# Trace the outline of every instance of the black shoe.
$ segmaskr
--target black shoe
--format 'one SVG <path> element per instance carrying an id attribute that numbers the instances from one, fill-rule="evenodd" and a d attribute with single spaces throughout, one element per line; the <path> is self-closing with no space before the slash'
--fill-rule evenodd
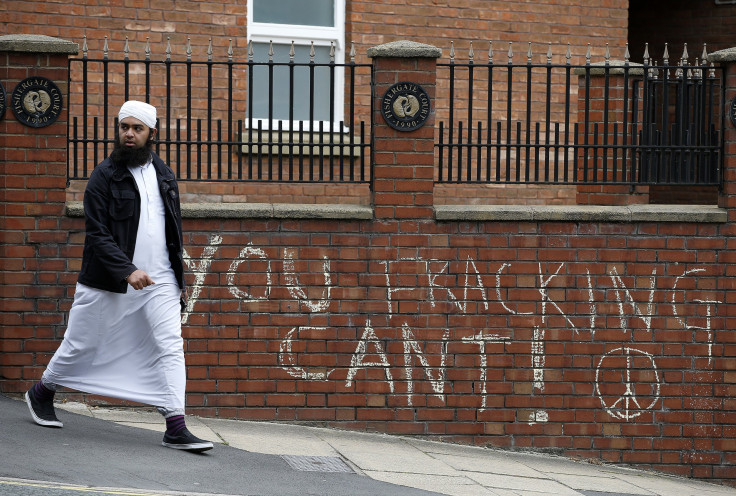
<path id="1" fill-rule="evenodd" d="M 25 400 L 27 404 L 34 421 L 41 426 L 59 428 L 63 427 L 63 423 L 56 417 L 52 399 L 44 401 L 39 401 L 34 394 L 34 389 L 32 386 L 25 394 Z"/>
<path id="2" fill-rule="evenodd" d="M 177 435 L 173 436 L 165 432 L 162 444 L 163 446 L 175 449 L 185 450 L 191 452 L 198 453 L 209 450 L 213 448 L 213 443 L 208 441 L 203 440 L 196 437 L 185 427 Z"/>

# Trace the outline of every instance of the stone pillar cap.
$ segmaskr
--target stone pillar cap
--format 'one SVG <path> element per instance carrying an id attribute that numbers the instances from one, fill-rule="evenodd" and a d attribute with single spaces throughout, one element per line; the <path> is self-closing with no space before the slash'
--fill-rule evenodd
<path id="1" fill-rule="evenodd" d="M 635 63 L 618 60 L 611 60 L 607 63 L 605 62 L 598 62 L 590 64 L 588 70 L 584 67 L 579 66 L 573 69 L 573 75 L 584 76 L 588 71 L 591 76 L 602 76 L 607 73 L 610 75 L 624 75 L 628 69 L 628 74 L 632 76 L 640 76 L 644 74 L 643 64 L 639 63 Z"/>
<path id="2" fill-rule="evenodd" d="M 707 55 L 707 62 L 718 63 L 736 62 L 736 47 L 726 49 L 717 51 L 716 51 Z"/>
<path id="3" fill-rule="evenodd" d="M 42 53 L 55 53 L 76 55 L 79 51 L 79 45 L 73 42 L 44 35 L 24 34 L 0 35 L 0 52 L 19 52 Z"/>
<path id="4" fill-rule="evenodd" d="M 382 57 L 387 58 L 439 58 L 442 54 L 442 50 L 434 46 L 406 40 L 401 40 L 387 43 L 367 49 L 367 55 L 371 58 L 378 58 Z"/>

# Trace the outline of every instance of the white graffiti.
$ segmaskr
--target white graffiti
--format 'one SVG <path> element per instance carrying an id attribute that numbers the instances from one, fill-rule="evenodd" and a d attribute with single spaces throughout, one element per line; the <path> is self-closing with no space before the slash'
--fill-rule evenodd
<path id="1" fill-rule="evenodd" d="M 238 256 L 231 264 L 227 273 L 226 280 L 229 290 L 233 296 L 247 302 L 265 300 L 269 298 L 272 283 L 271 278 L 271 263 L 264 250 L 257 248 L 253 248 L 250 243 L 241 250 Z M 263 295 L 253 295 L 241 289 L 235 285 L 235 275 L 239 266 L 246 260 L 254 257 L 267 260 L 267 267 L 266 274 L 267 284 Z"/>
<path id="2" fill-rule="evenodd" d="M 544 337 L 545 331 L 537 326 L 535 326 L 533 333 L 533 338 L 531 350 L 532 355 L 533 375 L 533 389 L 543 393 L 545 387 L 544 382 L 544 369 L 546 361 Z"/>
<path id="3" fill-rule="evenodd" d="M 630 347 L 618 347 L 605 354 L 598 363 L 595 376 L 596 393 L 601 402 L 602 406 L 608 414 L 614 417 L 626 420 L 631 420 L 641 415 L 646 411 L 652 409 L 659 399 L 660 395 L 660 381 L 654 357 L 649 353 Z M 603 375 L 607 373 L 612 374 L 615 380 L 605 381 Z M 622 369 L 616 358 L 622 356 L 626 363 Z M 604 362 L 614 362 L 609 366 L 604 366 Z M 643 362 L 634 366 L 633 361 Z M 617 379 L 623 374 L 622 383 Z M 637 377 L 632 378 L 632 372 L 636 373 Z"/>
<path id="4" fill-rule="evenodd" d="M 481 395 L 481 407 L 478 411 L 485 411 L 487 407 L 487 361 L 486 344 L 489 342 L 506 341 L 510 341 L 510 338 L 494 334 L 486 334 L 480 333 L 473 336 L 462 338 L 462 341 L 469 343 L 479 345 L 480 371 Z"/>
<path id="5" fill-rule="evenodd" d="M 303 367 L 297 366 L 297 361 L 295 353 L 293 353 L 292 348 L 295 332 L 298 336 L 302 331 L 317 330 L 324 330 L 327 328 L 321 327 L 296 327 L 291 330 L 280 344 L 279 350 L 278 361 L 282 368 L 290 375 L 295 378 L 313 381 L 326 381 L 336 369 L 331 369 L 324 372 L 308 372 Z"/>
<path id="6" fill-rule="evenodd" d="M 722 302 L 718 300 L 711 300 L 693 299 L 694 302 L 706 305 L 705 327 L 701 326 L 689 325 L 683 318 L 678 315 L 676 300 L 676 296 L 678 293 L 678 284 L 681 279 L 689 275 L 704 272 L 706 269 L 693 269 L 684 271 L 683 275 L 676 278 L 672 290 L 672 311 L 677 320 L 685 329 L 702 330 L 706 331 L 707 339 L 708 363 L 712 364 L 713 331 L 711 327 L 711 321 L 713 305 Z M 685 293 L 681 289 L 680 293 Z"/>
<path id="7" fill-rule="evenodd" d="M 414 392 L 413 369 L 412 353 L 417 357 L 434 392 L 436 397 L 444 401 L 445 375 L 445 368 L 447 353 L 446 343 L 449 337 L 449 330 L 445 330 L 442 337 L 443 344 L 442 348 L 440 365 L 435 376 L 424 353 L 419 346 L 412 330 L 406 323 L 402 327 L 402 331 L 404 355 L 404 365 L 405 377 L 407 381 L 407 399 L 409 407 L 413 405 L 412 397 Z"/>
<path id="8" fill-rule="evenodd" d="M 547 358 L 546 339 L 553 321 L 548 319 L 555 314 L 577 336 L 586 331 L 595 340 L 597 324 L 597 305 L 607 303 L 596 296 L 590 270 L 586 268 L 585 277 L 588 311 L 567 314 L 568 302 L 563 299 L 564 291 L 552 291 L 554 284 L 567 271 L 565 262 L 554 263 L 549 274 L 541 262 L 537 262 L 536 289 L 539 295 L 536 301 L 523 301 L 524 305 L 537 305 L 538 311 L 522 311 L 501 284 L 505 277 L 515 278 L 511 263 L 501 263 L 495 273 L 495 301 L 489 298 L 483 275 L 475 261 L 469 255 L 464 262 L 464 269 L 451 274 L 451 261 L 410 257 L 378 261 L 384 268 L 387 314 L 394 317 L 403 298 L 417 302 L 417 291 L 433 309 L 442 300 L 461 315 L 476 314 L 482 310 L 493 312 L 491 305 L 499 305 L 495 315 L 528 316 L 535 320 L 529 345 L 532 374 L 532 394 L 545 394 Z M 440 338 L 419 339 L 407 320 L 400 326 L 403 366 L 392 365 L 390 360 L 396 353 L 388 354 L 386 348 L 389 341 L 378 336 L 368 315 L 346 371 L 345 387 L 352 387 L 361 371 L 375 380 L 369 369 L 380 370 L 380 381 L 386 383 L 391 394 L 405 394 L 409 407 L 414 405 L 417 369 L 422 371 L 429 393 L 444 403 L 446 399 L 448 349 L 450 330 L 445 328 Z M 631 421 L 657 405 L 661 384 L 655 356 L 632 346 L 621 346 L 608 352 L 600 358 L 595 369 L 595 394 L 605 411 L 615 418 Z M 271 260 L 265 250 L 248 243 L 230 264 L 225 278 L 229 293 L 246 304 L 270 299 L 274 279 Z M 644 301 L 637 301 L 634 291 L 630 290 L 614 265 L 607 273 L 617 305 L 619 329 L 633 338 L 634 324 L 646 332 L 652 331 L 657 283 L 656 268 L 649 277 Z M 323 256 L 320 262 L 324 283 L 320 288 L 307 288 L 301 283 L 296 266 L 297 249 L 285 248 L 283 252 L 283 281 L 288 294 L 311 314 L 328 313 L 332 302 L 333 279 L 330 259 Z M 300 342 L 314 332 L 326 331 L 328 327 L 298 326 L 291 329 L 279 345 L 278 364 L 290 376 L 300 380 L 313 381 L 334 380 L 339 368 L 305 367 L 299 361 L 299 355 L 308 352 Z M 685 329 L 705 331 L 708 360 L 712 363 L 713 340 L 712 317 L 720 301 L 711 297 L 689 299 L 703 309 L 696 315 L 681 315 L 678 307 L 686 303 L 686 290 L 679 287 L 684 278 L 701 274 L 705 268 L 686 269 L 674 281 L 669 300 L 674 318 Z M 460 343 L 477 346 L 480 411 L 488 410 L 489 343 L 514 343 L 513 329 L 476 329 L 470 336 L 459 336 Z M 197 263 L 185 252 L 185 264 L 195 275 L 182 319 L 182 324 L 187 322 L 199 298 L 215 254 L 222 243 L 222 236 L 212 236 Z M 246 261 L 255 261 L 262 265 L 256 276 L 266 283 L 260 285 L 236 283 L 239 267 Z M 548 422 L 549 414 L 543 408 L 529 413 L 528 423 Z M 405 378 L 406 390 L 397 391 L 394 375 Z M 247 274 L 240 274 L 240 280 L 248 280 Z M 574 301 L 569 308 L 578 309 Z"/>
<path id="9" fill-rule="evenodd" d="M 379 367 L 383 368 L 388 385 L 392 394 L 395 388 L 393 379 L 390 370 L 390 365 L 387 358 L 386 353 L 382 344 L 368 320 L 366 323 L 364 331 L 356 348 L 352 356 L 350 366 L 347 374 L 346 387 L 350 387 L 356 374 L 359 370 L 371 367 Z M 378 362 L 365 361 L 369 344 L 372 344 L 376 354 L 379 358 Z"/>
<path id="10" fill-rule="evenodd" d="M 634 300 L 631 294 L 618 274 L 616 267 L 613 267 L 610 276 L 613 285 L 616 290 L 616 298 L 618 302 L 620 321 L 620 328 L 624 331 L 630 329 L 626 313 L 624 307 L 625 302 L 631 307 L 633 315 L 640 317 L 644 323 L 647 331 L 651 331 L 651 321 L 654 310 L 653 299 L 654 299 L 656 279 L 656 269 L 652 271 L 652 276 L 650 280 L 650 291 L 645 313 L 642 312 L 638 304 Z M 620 292 L 619 288 L 623 289 L 623 298 Z"/>
<path id="11" fill-rule="evenodd" d="M 181 317 L 181 325 L 186 324 L 193 309 L 194 305 L 199 298 L 205 278 L 209 271 L 212 262 L 212 258 L 217 250 L 217 248 L 222 242 L 222 237 L 217 235 L 210 236 L 209 244 L 203 250 L 199 264 L 195 264 L 191 259 L 186 250 L 183 250 L 183 259 L 186 266 L 194 275 L 194 282 L 190 293 L 187 298 L 186 305 Z"/>
<path id="12" fill-rule="evenodd" d="M 325 282 L 325 290 L 323 291 L 322 298 L 314 302 L 309 300 L 306 293 L 299 283 L 298 277 L 295 272 L 294 259 L 293 251 L 288 249 L 284 251 L 284 263 L 285 277 L 287 284 L 287 288 L 291 296 L 302 303 L 312 312 L 321 312 L 326 311 L 330 304 L 331 290 L 330 261 L 324 256 L 323 271 Z"/>

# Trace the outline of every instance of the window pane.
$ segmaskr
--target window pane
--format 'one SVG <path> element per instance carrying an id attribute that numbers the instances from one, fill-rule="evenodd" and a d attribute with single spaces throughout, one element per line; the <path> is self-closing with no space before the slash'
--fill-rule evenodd
<path id="1" fill-rule="evenodd" d="M 306 25 L 334 27 L 334 0 L 254 0 L 253 22 L 284 24 Z"/>
<path id="2" fill-rule="evenodd" d="M 316 67 L 294 66 L 294 120 L 309 120 L 310 92 L 310 71 L 314 72 L 314 110 L 312 118 L 316 121 L 330 121 L 330 67 Z M 273 119 L 289 120 L 290 90 L 290 66 L 273 66 Z M 252 114 L 253 118 L 265 119 L 269 118 L 269 66 L 253 66 L 253 105 Z M 253 43 L 254 62 L 268 62 L 269 43 Z M 290 45 L 274 44 L 274 62 L 289 62 Z M 310 46 L 295 45 L 295 64 L 305 64 L 309 62 Z M 330 47 L 315 46 L 315 63 L 330 63 Z"/>

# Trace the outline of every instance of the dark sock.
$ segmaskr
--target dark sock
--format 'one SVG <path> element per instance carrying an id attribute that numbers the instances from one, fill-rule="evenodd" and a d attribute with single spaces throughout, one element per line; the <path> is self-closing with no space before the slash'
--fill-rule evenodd
<path id="1" fill-rule="evenodd" d="M 181 432 L 186 426 L 185 419 L 184 415 L 177 415 L 166 418 L 166 433 L 169 435 L 175 436 Z"/>
<path id="2" fill-rule="evenodd" d="M 44 386 L 42 382 L 40 381 L 34 386 L 33 391 L 34 395 L 37 400 L 43 402 L 53 400 L 55 391 L 51 390 Z"/>

